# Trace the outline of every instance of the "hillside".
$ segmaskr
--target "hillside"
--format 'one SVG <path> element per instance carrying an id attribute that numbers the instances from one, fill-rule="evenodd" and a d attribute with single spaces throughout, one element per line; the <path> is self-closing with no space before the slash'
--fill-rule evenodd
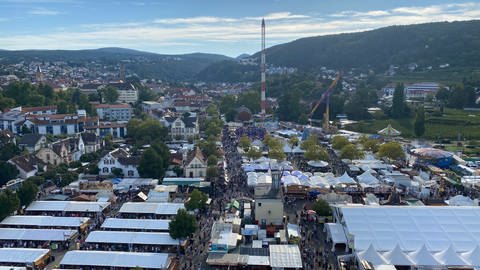
<path id="1" fill-rule="evenodd" d="M 317 71 L 323 66 L 333 69 L 346 70 L 350 68 L 372 69 L 378 72 L 383 72 L 391 65 L 403 67 L 411 63 L 416 63 L 421 67 L 431 66 L 435 68 L 442 64 L 449 63 L 451 69 L 472 68 L 477 68 L 480 61 L 480 21 L 445 22 L 402 26 L 391 26 L 370 31 L 303 38 L 287 43 L 268 48 L 266 54 L 268 65 L 296 67 L 301 71 Z M 226 72 L 222 75 L 229 78 L 232 72 L 236 72 L 235 68 L 222 62 L 213 64 L 207 69 L 219 71 L 214 66 L 227 66 Z M 205 74 L 199 73 L 199 79 L 212 79 L 211 76 L 200 76 Z M 259 59 L 259 52 L 251 57 Z M 238 76 L 238 80 L 244 79 Z M 219 76 L 218 81 L 223 79 Z"/>
<path id="2" fill-rule="evenodd" d="M 0 50 L 0 63 L 17 63 L 21 61 L 63 61 L 68 63 L 81 65 L 87 62 L 93 61 L 104 64 L 115 65 L 125 60 L 127 72 L 137 73 L 140 77 L 153 78 L 168 80 L 186 80 L 190 79 L 196 74 L 214 62 L 232 59 L 226 56 L 214 54 L 197 53 L 180 55 L 166 55 L 121 48 L 99 48 L 101 49 L 83 50 L 22 50 L 18 51 Z"/>

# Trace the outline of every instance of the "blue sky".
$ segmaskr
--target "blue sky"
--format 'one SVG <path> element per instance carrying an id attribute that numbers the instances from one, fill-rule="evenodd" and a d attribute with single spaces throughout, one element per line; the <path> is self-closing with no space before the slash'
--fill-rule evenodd
<path id="1" fill-rule="evenodd" d="M 176 54 L 197 52 L 216 53 L 234 56 L 244 53 L 254 53 L 260 49 L 260 19 L 265 16 L 267 26 L 267 47 L 304 37 L 320 35 L 369 30 L 386 26 L 441 21 L 468 20 L 480 18 L 480 1 L 416 0 L 167 0 L 141 0 L 135 1 L 107 0 L 0 0 L 0 49 L 86 49 L 104 47 L 122 47 L 167 54 Z"/>

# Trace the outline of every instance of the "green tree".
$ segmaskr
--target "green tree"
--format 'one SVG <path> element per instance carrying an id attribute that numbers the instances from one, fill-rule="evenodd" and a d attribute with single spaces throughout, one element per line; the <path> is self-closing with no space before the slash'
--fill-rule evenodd
<path id="1" fill-rule="evenodd" d="M 207 169 L 206 173 L 206 177 L 207 179 L 211 179 L 217 177 L 218 177 L 218 170 L 217 166 L 208 166 Z"/>
<path id="2" fill-rule="evenodd" d="M 332 215 L 332 210 L 330 206 L 326 201 L 322 199 L 319 199 L 313 203 L 312 206 L 312 210 L 314 210 L 315 211 L 317 215 L 327 217 Z"/>
<path id="3" fill-rule="evenodd" d="M 218 160 L 217 156 L 213 155 L 209 155 L 211 156 L 208 156 L 207 161 L 208 166 L 217 166 L 218 162 Z"/>
<path id="4" fill-rule="evenodd" d="M 420 137 L 424 135 L 425 131 L 425 113 L 423 107 L 421 107 L 417 109 L 414 125 L 414 132 L 417 137 Z"/>
<path id="5" fill-rule="evenodd" d="M 0 161 L 6 161 L 21 153 L 20 149 L 13 143 L 3 139 L 0 139 L 0 150 L 1 148 L 0 155 Z"/>
<path id="6" fill-rule="evenodd" d="M 185 204 L 185 208 L 190 211 L 197 209 L 201 209 L 205 207 L 208 199 L 208 196 L 202 192 L 196 189 L 190 194 L 189 198 Z"/>
<path id="7" fill-rule="evenodd" d="M 321 146 L 316 144 L 311 147 L 309 147 L 306 151 L 304 155 L 305 159 L 310 160 L 328 160 L 329 156 L 327 151 L 322 147 Z"/>
<path id="8" fill-rule="evenodd" d="M 343 136 L 337 135 L 339 136 L 334 136 L 331 141 L 332 145 L 333 148 L 337 150 L 343 149 L 342 148 L 350 143 L 347 138 L 346 138 Z"/>
<path id="9" fill-rule="evenodd" d="M 184 239 L 189 236 L 196 231 L 197 225 L 195 217 L 191 215 L 184 209 L 179 209 L 176 216 L 170 221 L 169 226 L 169 233 L 172 238 L 178 239 L 180 244 L 182 239 Z"/>
<path id="10" fill-rule="evenodd" d="M 118 90 L 114 87 L 110 86 L 107 86 L 101 90 L 101 93 L 102 97 L 105 101 L 106 102 L 111 104 L 116 102 L 119 96 Z"/>
<path id="11" fill-rule="evenodd" d="M 223 114 L 225 114 L 231 110 L 237 107 L 236 102 L 235 96 L 231 95 L 225 95 L 227 96 L 223 96 L 218 103 L 220 112 Z"/>
<path id="12" fill-rule="evenodd" d="M 404 86 L 402 83 L 398 83 L 394 91 L 392 103 L 391 114 L 393 118 L 401 118 L 407 116 L 405 107 L 406 108 L 404 92 Z"/>
<path id="13" fill-rule="evenodd" d="M 163 166 L 164 162 L 163 158 L 159 155 L 157 153 L 153 148 L 148 148 L 143 154 L 141 158 L 140 163 L 138 167 L 138 171 L 141 177 L 147 178 L 151 178 L 160 179 L 164 176 L 165 170 Z"/>
<path id="14" fill-rule="evenodd" d="M 382 158 L 387 158 L 390 160 L 401 160 L 405 159 L 405 154 L 400 143 L 396 142 L 388 142 L 383 144 L 379 147 L 378 156 Z"/>
<path id="15" fill-rule="evenodd" d="M 237 107 L 239 107 L 242 105 L 246 106 L 253 114 L 259 113 L 260 111 L 260 101 L 259 103 L 260 97 L 260 91 L 248 91 L 241 94 L 240 94 L 238 98 Z"/>
<path id="16" fill-rule="evenodd" d="M 217 150 L 216 142 L 214 138 L 213 139 L 212 137 L 207 140 L 202 140 L 198 142 L 197 141 L 197 145 L 206 156 L 214 155 L 218 157 L 219 156 L 219 152 Z"/>
<path id="17" fill-rule="evenodd" d="M 33 183 L 37 186 L 38 186 L 42 185 L 45 181 L 45 178 L 42 176 L 33 176 L 28 178 L 27 177 L 26 181 L 29 181 Z"/>
<path id="18" fill-rule="evenodd" d="M 6 184 L 9 181 L 16 178 L 19 172 L 17 168 L 13 165 L 9 163 L 2 161 L 0 161 L 0 186 L 2 186 Z"/>
<path id="19" fill-rule="evenodd" d="M 20 202 L 20 205 L 24 206 L 28 206 L 30 203 L 36 199 L 38 192 L 38 188 L 33 181 L 25 180 L 20 187 L 16 192 Z"/>
<path id="20" fill-rule="evenodd" d="M 2 220 L 6 217 L 10 215 L 19 208 L 20 204 L 20 202 L 17 196 L 11 190 L 7 189 L 5 191 L 1 192 L 0 193 L 0 205 L 3 207 L 0 207 L 0 220 Z"/>
<path id="21" fill-rule="evenodd" d="M 239 146 L 246 152 L 248 152 L 250 148 L 252 141 L 247 135 L 243 135 L 239 140 Z"/>
<path id="22" fill-rule="evenodd" d="M 281 148 L 276 147 L 269 150 L 268 157 L 273 159 L 280 160 L 284 160 L 286 158 L 286 154 L 284 153 L 282 148 Z"/>
<path id="23" fill-rule="evenodd" d="M 302 113 L 302 108 L 300 104 L 300 97 L 298 92 L 286 91 L 281 97 L 279 101 L 279 107 L 277 111 L 278 116 L 280 120 L 287 121 L 292 121 L 297 122 L 301 113 Z"/>
<path id="24" fill-rule="evenodd" d="M 122 177 L 123 175 L 123 170 L 120 168 L 113 168 L 112 167 L 111 172 L 114 176 L 118 178 L 118 177 Z"/>
<path id="25" fill-rule="evenodd" d="M 165 141 L 168 134 L 167 128 L 163 127 L 159 121 L 149 117 L 143 121 L 139 119 L 133 119 L 128 122 L 127 127 L 128 133 L 127 137 L 132 139 L 134 145 L 139 146 L 146 144 L 151 144 L 157 140 L 161 141 Z"/>
<path id="26" fill-rule="evenodd" d="M 254 160 L 258 159 L 262 157 L 262 152 L 256 148 L 255 147 L 251 147 L 247 153 L 247 157 Z"/>
<path id="27" fill-rule="evenodd" d="M 291 148 L 293 148 L 297 146 L 300 140 L 299 139 L 296 135 L 291 136 L 288 140 L 288 142 Z"/>
<path id="28" fill-rule="evenodd" d="M 349 143 L 342 148 L 340 152 L 340 158 L 343 159 L 351 159 L 351 160 L 355 159 L 359 159 L 363 157 L 364 155 L 364 153 L 355 146 L 357 145 L 351 144 Z"/>
<path id="29" fill-rule="evenodd" d="M 11 108 L 15 106 L 15 100 L 11 98 L 5 97 L 0 97 L 0 110 L 3 111 L 6 109 Z"/>

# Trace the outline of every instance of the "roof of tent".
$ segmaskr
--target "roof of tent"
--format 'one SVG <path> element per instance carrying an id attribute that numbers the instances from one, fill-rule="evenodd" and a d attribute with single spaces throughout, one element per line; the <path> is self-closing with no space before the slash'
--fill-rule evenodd
<path id="1" fill-rule="evenodd" d="M 147 202 L 128 202 L 123 204 L 119 211 L 121 213 L 129 213 L 146 214 L 169 215 L 176 215 L 179 209 L 184 209 L 184 203 L 157 203 L 151 202 L 153 203 Z"/>
<path id="2" fill-rule="evenodd" d="M 5 263 L 22 263 L 31 264 L 35 262 L 39 259 L 49 253 L 49 249 L 44 249 L 24 248 L 0 248 L 0 262 Z"/>
<path id="3" fill-rule="evenodd" d="M 379 182 L 379 180 L 374 176 L 369 172 L 371 171 L 366 171 L 360 175 L 357 176 L 357 181 L 358 179 L 359 183 L 372 184 L 378 184 Z"/>
<path id="4" fill-rule="evenodd" d="M 401 132 L 395 129 L 389 124 L 387 127 L 379 131 L 378 130 L 378 134 L 382 135 L 391 136 L 397 136 L 401 134 Z"/>
<path id="5" fill-rule="evenodd" d="M 378 253 L 375 249 L 371 243 L 370 245 L 366 250 L 359 252 L 357 252 L 357 256 L 361 259 L 362 259 L 366 260 L 375 265 L 387 264 L 385 263 L 387 263 L 383 256 Z"/>
<path id="6" fill-rule="evenodd" d="M 107 218 L 101 226 L 101 228 L 118 229 L 152 230 L 161 231 L 169 231 L 169 226 L 170 220 L 148 219 L 129 219 L 111 218 Z"/>
<path id="7" fill-rule="evenodd" d="M 427 249 L 425 245 L 422 245 L 422 246 L 419 250 L 412 252 L 408 254 L 410 258 L 414 261 L 416 265 L 423 265 L 428 266 L 437 265 L 441 265 L 441 264 Z"/>
<path id="8" fill-rule="evenodd" d="M 12 226 L 27 226 L 50 227 L 79 227 L 84 224 L 90 220 L 90 218 L 82 217 L 68 217 L 46 216 L 34 216 L 17 215 L 13 216 L 10 216 L 4 219 L 1 223 L 1 225 Z"/>
<path id="9" fill-rule="evenodd" d="M 345 172 L 342 176 L 335 178 L 336 182 L 340 184 L 345 184 L 356 183 L 354 179 L 352 178 Z"/>
<path id="10" fill-rule="evenodd" d="M 105 251 L 94 251 L 76 250 L 67 252 L 59 264 L 63 265 L 86 266 L 118 267 L 133 268 L 138 267 L 152 269 L 167 269 L 169 262 L 169 254 L 163 253 L 153 253 L 131 252 Z"/>
<path id="11" fill-rule="evenodd" d="M 347 244 L 347 239 L 342 225 L 337 223 L 325 223 L 327 231 L 331 238 L 333 243 L 338 244 L 338 243 L 343 244 Z"/>
<path id="12" fill-rule="evenodd" d="M 461 257 L 467 262 L 468 262 L 472 265 L 480 265 L 480 246 L 477 246 L 475 249 L 469 252 L 463 253 Z"/>
<path id="13" fill-rule="evenodd" d="M 152 245 L 159 245 L 178 246 L 179 242 L 171 237 L 168 233 L 160 233 L 138 232 L 116 231 L 92 231 L 88 236 L 85 242 L 92 243 L 108 243 L 129 244 Z"/>
<path id="14" fill-rule="evenodd" d="M 435 254 L 435 258 L 443 265 L 446 265 L 461 266 L 469 264 L 461 258 L 455 251 L 452 246 L 451 244 L 447 249 Z"/>
<path id="15" fill-rule="evenodd" d="M 407 255 L 403 252 L 398 244 L 397 244 L 394 249 L 391 250 L 382 254 L 385 259 L 389 264 L 398 265 L 413 265 L 414 263 Z"/>
<path id="16" fill-rule="evenodd" d="M 472 259 L 480 257 L 480 237 L 480 208 L 465 206 L 461 207 L 453 206 L 360 206 L 351 205 L 340 207 L 346 232 L 354 238 L 354 249 L 360 253 L 374 245 L 377 252 L 381 252 L 387 263 L 399 265 L 406 262 L 405 257 L 413 262 L 409 265 L 424 265 L 428 263 L 435 265 L 479 265 Z"/>

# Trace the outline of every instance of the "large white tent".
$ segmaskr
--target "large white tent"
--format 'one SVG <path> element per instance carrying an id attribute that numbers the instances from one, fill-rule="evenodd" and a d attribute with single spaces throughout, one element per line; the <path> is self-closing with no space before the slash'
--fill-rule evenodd
<path id="1" fill-rule="evenodd" d="M 408 254 L 410 258 L 414 261 L 416 265 L 425 266 L 430 266 L 441 265 L 441 264 L 427 249 L 425 245 L 422 245 L 422 246 L 419 250 L 412 252 Z"/>
<path id="2" fill-rule="evenodd" d="M 335 178 L 336 183 L 339 184 L 354 184 L 356 183 L 352 177 L 351 177 L 345 172 L 342 176 Z"/>
<path id="3" fill-rule="evenodd" d="M 451 244 L 447 249 L 440 252 L 434 255 L 437 260 L 444 265 L 455 266 L 461 266 L 469 264 L 461 258 L 455 251 L 452 246 Z"/>
<path id="4" fill-rule="evenodd" d="M 361 184 L 365 184 L 366 186 L 370 186 L 374 187 L 379 185 L 380 181 L 374 176 L 369 172 L 371 171 L 365 171 L 365 172 L 360 175 L 359 175 L 356 177 L 359 183 Z"/>
<path id="5" fill-rule="evenodd" d="M 376 265 L 382 265 L 387 263 L 385 259 L 377 252 L 372 243 L 366 250 L 357 253 L 357 254 L 360 259 L 368 261 L 373 264 Z"/>
<path id="6" fill-rule="evenodd" d="M 350 206 L 339 206 L 335 212 L 344 227 L 348 241 L 354 243 L 353 247 L 359 257 L 372 247 L 386 260 L 387 264 L 404 265 L 435 266 L 441 265 L 462 266 L 478 266 L 480 255 L 480 207 L 434 206 L 361 206 L 348 205 Z"/>
<path id="7" fill-rule="evenodd" d="M 336 244 L 343 244 L 347 245 L 347 239 L 342 225 L 337 223 L 325 223 L 325 229 L 327 233 L 327 239 L 332 241 L 333 245 L 332 249 L 334 249 Z"/>

